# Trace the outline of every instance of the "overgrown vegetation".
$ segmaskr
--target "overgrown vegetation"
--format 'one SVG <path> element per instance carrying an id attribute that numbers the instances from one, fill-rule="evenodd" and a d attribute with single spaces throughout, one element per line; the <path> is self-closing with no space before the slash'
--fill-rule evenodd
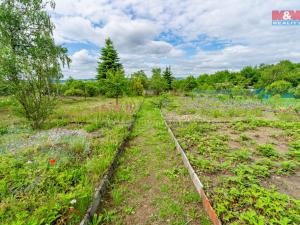
<path id="1" fill-rule="evenodd" d="M 10 105 L 1 108 L 1 127 L 0 158 L 1 162 L 0 169 L 0 195 L 1 199 L 0 216 L 0 223 L 4 225 L 19 224 L 78 224 L 90 203 L 95 187 L 109 166 L 118 147 L 127 133 L 127 128 L 140 103 L 139 99 L 123 99 L 116 108 L 111 100 L 90 98 L 86 99 L 79 98 L 62 100 L 48 122 L 43 127 L 52 129 L 36 132 L 27 127 L 10 111 L 2 111 L 13 106 Z"/>

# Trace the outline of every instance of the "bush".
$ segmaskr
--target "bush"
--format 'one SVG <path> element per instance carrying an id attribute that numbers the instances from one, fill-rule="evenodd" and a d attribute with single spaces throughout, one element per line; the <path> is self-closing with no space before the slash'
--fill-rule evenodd
<path id="1" fill-rule="evenodd" d="M 300 98 L 300 84 L 295 88 L 294 93 L 294 94 L 296 98 Z"/>
<path id="2" fill-rule="evenodd" d="M 154 106 L 155 107 L 159 108 L 160 110 L 163 106 L 164 108 L 169 102 L 170 104 L 170 99 L 168 94 L 164 94 L 155 99 L 155 101 L 152 101 L 152 103 Z"/>
<path id="3" fill-rule="evenodd" d="M 144 86 L 143 88 L 142 80 L 139 78 L 135 78 L 131 80 L 131 94 L 133 95 L 142 96 L 144 91 Z"/>
<path id="4" fill-rule="evenodd" d="M 92 97 L 96 96 L 100 94 L 100 85 L 98 82 L 94 81 L 90 81 L 74 80 L 71 76 L 62 86 L 60 89 L 61 89 L 65 96 L 66 94 L 69 96 L 87 96 Z M 78 91 L 79 89 L 80 91 L 80 92 Z M 75 93 L 74 91 L 75 89 Z M 83 91 L 83 95 L 82 93 Z"/>
<path id="5" fill-rule="evenodd" d="M 118 70 L 116 71 L 110 70 L 107 75 L 107 77 L 105 80 L 105 85 L 106 91 L 105 95 L 108 97 L 112 97 L 116 99 L 116 103 L 118 106 L 118 99 L 124 95 L 126 89 L 126 85 L 127 83 L 125 77 L 124 71 L 122 70 Z"/>
<path id="6" fill-rule="evenodd" d="M 206 84 L 203 84 L 199 85 L 197 89 L 200 90 L 214 90 L 214 87 L 210 85 L 205 83 Z"/>
<path id="7" fill-rule="evenodd" d="M 271 93 L 274 94 L 278 94 L 283 95 L 281 94 L 287 93 L 292 86 L 292 84 L 291 83 L 284 80 L 279 80 L 281 81 L 276 81 L 274 82 L 270 85 L 266 87 L 266 90 Z"/>
<path id="8" fill-rule="evenodd" d="M 99 95 L 100 91 L 99 90 L 99 86 L 97 82 L 86 82 L 85 85 L 86 95 L 90 97 L 93 97 Z"/>
<path id="9" fill-rule="evenodd" d="M 188 76 L 184 81 L 184 90 L 186 91 L 190 91 L 196 88 L 197 86 L 197 82 L 196 78 L 195 78 L 192 76 Z"/>
<path id="10" fill-rule="evenodd" d="M 234 87 L 233 84 L 232 84 L 229 82 L 224 82 L 220 83 L 216 83 L 215 86 L 216 90 L 229 90 L 233 88 Z"/>
<path id="11" fill-rule="evenodd" d="M 69 89 L 65 91 L 64 95 L 67 96 L 85 96 L 85 94 L 83 90 L 79 89 L 75 89 L 71 88 L 73 89 Z"/>
<path id="12" fill-rule="evenodd" d="M 8 84 L 0 81 L 0 96 L 7 96 L 11 94 L 11 92 L 12 94 L 11 89 Z"/>
<path id="13" fill-rule="evenodd" d="M 8 133 L 8 128 L 6 127 L 0 127 L 0 135 L 3 135 Z"/>

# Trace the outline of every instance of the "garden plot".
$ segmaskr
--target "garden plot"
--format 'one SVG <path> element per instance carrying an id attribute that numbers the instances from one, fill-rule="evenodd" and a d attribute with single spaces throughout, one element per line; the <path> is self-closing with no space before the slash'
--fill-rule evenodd
<path id="1" fill-rule="evenodd" d="M 227 95 L 211 96 L 204 95 L 206 96 L 190 97 L 175 97 L 172 106 L 172 110 L 166 111 L 165 114 L 169 122 L 170 121 L 193 121 L 218 122 L 249 120 L 253 120 L 282 121 L 300 121 L 300 101 L 287 99 L 285 100 L 260 100 L 253 98 L 229 98 Z"/>
<path id="2" fill-rule="evenodd" d="M 173 102 L 164 112 L 170 120 L 169 123 L 204 186 L 205 191 L 211 200 L 212 204 L 222 223 L 227 224 L 300 224 L 300 218 L 300 189 L 299 177 L 300 167 L 300 128 L 299 115 L 294 111 L 287 108 L 281 109 L 279 105 L 262 105 L 254 111 L 262 110 L 251 115 L 243 111 L 243 101 L 238 99 L 239 104 L 233 104 L 236 111 L 241 111 L 241 115 L 238 120 L 228 112 L 229 108 L 223 105 L 223 100 L 215 99 L 219 106 L 218 111 L 223 113 L 215 118 L 213 113 L 203 113 L 203 109 L 194 106 L 190 107 L 194 101 L 190 98 L 175 98 Z M 191 119 L 184 121 L 174 120 L 174 117 L 169 117 L 170 111 L 187 115 L 194 107 L 193 113 L 195 120 Z M 212 97 L 206 97 L 200 100 L 202 105 L 210 105 Z M 263 112 L 276 111 L 271 118 Z M 206 98 L 208 102 L 204 103 Z"/>
<path id="3" fill-rule="evenodd" d="M 0 158 L 1 162 L 0 167 L 0 224 L 78 224 L 90 203 L 95 188 L 110 164 L 118 147 L 127 133 L 127 128 L 140 103 L 139 99 L 124 98 L 117 107 L 112 100 L 89 98 L 85 99 L 62 99 L 55 113 L 46 124 L 43 131 L 32 131 L 23 120 L 15 116 L 13 103 L 1 105 L 0 109 L 1 125 Z"/>

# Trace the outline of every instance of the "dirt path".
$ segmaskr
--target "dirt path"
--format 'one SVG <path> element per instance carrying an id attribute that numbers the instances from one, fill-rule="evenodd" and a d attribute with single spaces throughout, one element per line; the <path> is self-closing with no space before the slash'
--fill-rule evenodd
<path id="1" fill-rule="evenodd" d="M 106 224 L 180 224 L 211 224 L 207 218 L 200 199 L 195 190 L 190 179 L 187 171 L 184 167 L 179 154 L 177 152 L 161 116 L 159 110 L 154 108 L 149 100 L 146 100 L 139 115 L 132 135 L 132 139 L 129 144 L 121 161 L 107 198 L 103 204 L 103 209 L 101 213 L 102 221 Z"/>

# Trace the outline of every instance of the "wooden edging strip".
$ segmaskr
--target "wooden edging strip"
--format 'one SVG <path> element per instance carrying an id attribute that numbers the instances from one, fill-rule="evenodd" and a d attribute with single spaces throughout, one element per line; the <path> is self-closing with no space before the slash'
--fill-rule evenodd
<path id="1" fill-rule="evenodd" d="M 215 225 L 221 225 L 221 223 L 210 202 L 210 201 L 206 195 L 201 182 L 190 163 L 184 151 L 180 145 L 173 132 L 166 121 L 161 111 L 161 115 L 167 128 L 169 133 L 173 139 L 176 146 L 176 148 L 180 153 L 185 166 L 187 168 L 194 185 L 195 186 L 198 193 L 201 197 L 202 201 L 202 203 L 209 217 L 213 223 Z"/>
<path id="2" fill-rule="evenodd" d="M 142 102 L 139 107 L 137 111 L 133 116 L 133 120 L 130 123 L 126 137 L 124 138 L 122 142 L 119 146 L 111 164 L 108 169 L 104 176 L 102 178 L 99 185 L 95 190 L 94 196 L 89 207 L 80 223 L 80 225 L 88 225 L 91 220 L 91 219 L 98 209 L 101 201 L 108 188 L 110 182 L 114 174 L 118 164 L 118 162 L 123 153 L 129 139 L 131 132 L 132 131 L 135 124 L 137 118 L 137 114 L 138 114 L 143 104 L 143 102 Z"/>

